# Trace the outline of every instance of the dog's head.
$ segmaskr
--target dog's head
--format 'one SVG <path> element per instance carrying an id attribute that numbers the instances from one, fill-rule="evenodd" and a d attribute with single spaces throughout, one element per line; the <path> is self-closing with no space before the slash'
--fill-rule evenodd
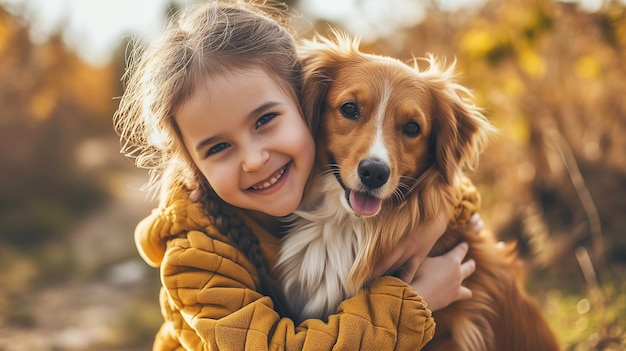
<path id="1" fill-rule="evenodd" d="M 402 202 L 408 193 L 419 187 L 421 192 L 428 193 L 431 187 L 453 186 L 457 176 L 465 167 L 473 167 L 492 127 L 476 107 L 464 99 L 471 96 L 467 90 L 453 81 L 452 68 L 443 70 L 433 57 L 426 58 L 429 68 L 421 72 L 416 64 L 412 67 L 392 58 L 362 53 L 358 50 L 359 42 L 336 32 L 332 38 L 318 37 L 301 45 L 301 55 L 304 75 L 303 94 L 303 111 L 316 135 L 318 160 L 322 171 L 332 171 L 345 192 L 342 201 L 347 210 L 362 216 L 375 216 L 386 202 Z M 422 193 L 424 201 L 434 202 L 429 207 L 436 207 L 440 201 Z"/>

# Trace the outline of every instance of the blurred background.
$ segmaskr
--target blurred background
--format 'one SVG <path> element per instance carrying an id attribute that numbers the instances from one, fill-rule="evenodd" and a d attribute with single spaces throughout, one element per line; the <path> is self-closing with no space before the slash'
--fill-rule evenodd
<path id="1" fill-rule="evenodd" d="M 305 37 L 315 30 L 324 32 L 329 22 L 363 38 L 362 50 L 408 60 L 431 53 L 456 65 L 460 83 L 470 88 L 499 132 L 484 153 L 478 170 L 471 175 L 483 195 L 482 215 L 487 227 L 502 240 L 516 240 L 528 267 L 528 289 L 540 303 L 565 350 L 626 350 L 626 1 L 483 0 L 431 1 L 399 0 L 302 0 L 287 2 L 299 12 L 298 31 Z M 82 1 L 78 0 L 0 0 L 0 351 L 43 350 L 148 350 L 161 320 L 158 304 L 158 271 L 147 266 L 137 255 L 133 239 L 134 226 L 155 204 L 141 188 L 148 176 L 119 154 L 119 143 L 110 121 L 123 90 L 121 82 L 131 36 L 150 40 L 164 25 L 168 12 L 193 0 Z"/>

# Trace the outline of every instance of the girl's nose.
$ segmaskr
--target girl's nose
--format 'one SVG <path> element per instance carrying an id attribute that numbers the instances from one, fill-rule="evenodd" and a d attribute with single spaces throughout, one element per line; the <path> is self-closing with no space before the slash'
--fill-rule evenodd
<path id="1" fill-rule="evenodd" d="M 242 164 L 242 168 L 244 172 L 253 172 L 262 169 L 262 168 L 269 158 L 269 152 L 263 149 L 259 150 L 252 150 L 254 151 L 247 150 L 245 155 L 244 155 Z"/>

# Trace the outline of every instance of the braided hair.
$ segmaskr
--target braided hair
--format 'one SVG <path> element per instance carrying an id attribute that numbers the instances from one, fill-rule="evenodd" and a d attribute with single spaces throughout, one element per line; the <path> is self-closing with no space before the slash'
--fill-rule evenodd
<path id="1" fill-rule="evenodd" d="M 206 181 L 203 181 L 199 184 L 202 194 L 200 201 L 209 216 L 213 217 L 215 227 L 231 241 L 239 250 L 243 252 L 256 268 L 260 282 L 260 292 L 272 299 L 274 303 L 274 308 L 281 316 L 285 317 L 292 316 L 284 294 L 271 274 L 271 270 L 263 256 L 258 239 L 237 213 L 234 207 L 223 200 L 216 194 Z"/>

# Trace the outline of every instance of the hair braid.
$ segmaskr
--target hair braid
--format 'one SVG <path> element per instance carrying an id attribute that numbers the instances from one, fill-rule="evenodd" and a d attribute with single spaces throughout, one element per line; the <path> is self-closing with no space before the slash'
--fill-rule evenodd
<path id="1" fill-rule="evenodd" d="M 243 252 L 256 268 L 259 276 L 261 292 L 271 298 L 274 303 L 275 310 L 283 317 L 290 316 L 290 311 L 285 296 L 275 280 L 270 273 L 268 265 L 262 254 L 258 239 L 251 230 L 236 213 L 233 207 L 221 199 L 205 182 L 201 182 L 202 192 L 205 194 L 202 197 L 202 203 L 207 211 L 214 219 L 216 228 L 223 234 L 227 236 L 239 250 Z"/>

